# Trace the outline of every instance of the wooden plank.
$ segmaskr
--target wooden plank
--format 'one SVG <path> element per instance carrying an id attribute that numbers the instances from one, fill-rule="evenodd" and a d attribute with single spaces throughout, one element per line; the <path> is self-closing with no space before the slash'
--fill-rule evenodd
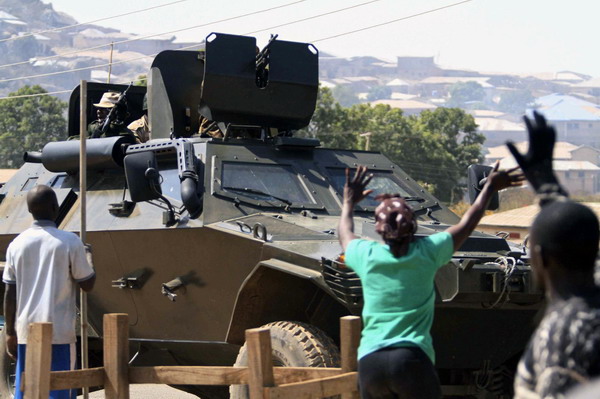
<path id="1" fill-rule="evenodd" d="M 24 399 L 48 399 L 50 390 L 50 376 L 52 348 L 52 323 L 31 323 L 28 328 L 27 346 L 25 366 Z"/>
<path id="2" fill-rule="evenodd" d="M 263 329 L 252 329 L 246 330 L 246 343 L 248 350 L 249 380 L 248 382 L 250 399 L 263 399 L 263 387 L 271 387 L 275 384 L 274 379 L 270 333 L 269 329 L 261 328 Z"/>
<path id="3" fill-rule="evenodd" d="M 105 395 L 105 399 L 129 399 L 128 367 L 129 353 L 129 346 L 128 341 L 129 337 L 128 318 L 128 314 L 105 314 L 103 326 L 104 334 L 104 359 L 105 377 L 104 381 Z"/>
<path id="4" fill-rule="evenodd" d="M 321 378 L 325 378 L 341 374 L 341 369 L 339 368 L 293 367 L 274 367 L 275 384 L 280 385 Z"/>
<path id="5" fill-rule="evenodd" d="M 356 371 L 358 370 L 358 347 L 360 342 L 361 330 L 361 319 L 357 316 L 344 316 L 340 320 L 341 360 L 342 372 L 346 373 Z M 359 399 L 358 386 L 355 392 L 347 392 L 342 395 L 342 399 Z"/>
<path id="6" fill-rule="evenodd" d="M 357 390 L 358 376 L 358 372 L 350 372 L 331 377 L 317 379 L 294 383 L 281 385 L 276 387 L 268 387 L 264 388 L 264 394 L 267 399 L 313 398 L 323 398 Z"/>
<path id="7" fill-rule="evenodd" d="M 220 367 L 198 366 L 156 366 L 154 367 L 133 367 L 129 369 L 129 383 L 136 384 L 216 385 L 248 384 L 248 367 Z M 323 378 L 337 375 L 341 373 L 341 368 L 288 367 L 274 367 L 273 371 L 275 384 L 279 385 L 284 384 L 312 379 Z"/>
<path id="8" fill-rule="evenodd" d="M 50 390 L 59 390 L 80 388 L 85 387 L 102 386 L 104 383 L 104 379 L 105 371 L 103 367 L 99 367 L 97 368 L 67 371 L 55 371 L 50 373 Z"/>
<path id="9" fill-rule="evenodd" d="M 248 372 L 246 367 L 217 367 L 195 366 L 158 366 L 154 367 L 133 367 L 129 369 L 129 382 L 135 384 L 164 384 L 187 385 L 218 385 L 247 384 L 248 378 Z"/>

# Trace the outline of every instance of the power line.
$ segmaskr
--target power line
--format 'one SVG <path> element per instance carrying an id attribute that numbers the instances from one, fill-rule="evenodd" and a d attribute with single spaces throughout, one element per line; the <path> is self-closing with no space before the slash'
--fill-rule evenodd
<path id="1" fill-rule="evenodd" d="M 300 0 L 291 3 L 245 14 L 191 27 L 180 29 L 174 31 L 147 36 L 139 38 L 112 43 L 115 44 L 130 42 L 144 38 L 156 36 L 204 27 L 210 25 L 256 14 L 274 10 L 275 9 L 287 7 L 307 0 Z M 316 18 L 341 12 L 373 3 L 377 2 L 382 0 L 371 0 L 366 2 L 332 11 L 293 21 L 287 23 L 243 34 L 247 35 L 255 33 L 274 29 L 280 27 L 294 24 Z M 78 68 L 64 71 L 60 71 L 49 73 L 0 80 L 0 83 L 29 79 L 51 76 L 85 70 L 105 67 L 111 64 L 102 64 L 94 66 Z M 155 56 L 157 53 L 112 63 L 113 65 Z M 86 49 L 73 51 L 67 54 L 71 54 L 92 49 L 108 46 L 108 45 L 102 45 Z M 66 55 L 66 53 L 59 55 L 40 58 L 41 61 Z M 12 66 L 27 63 L 27 61 L 18 63 L 4 65 L 0 67 Z M 199 46 L 197 45 L 177 49 L 179 50 Z"/>
<path id="2" fill-rule="evenodd" d="M 405 20 L 424 15 L 435 12 L 467 3 L 474 0 L 464 0 L 459 2 L 437 8 L 404 17 L 392 20 L 378 24 L 358 29 L 327 37 L 315 40 L 310 43 L 313 43 L 329 40 L 335 38 L 375 28 Z"/>
<path id="3" fill-rule="evenodd" d="M 216 24 L 230 21 L 278 9 L 288 7 L 305 1 L 307 0 L 299 0 L 293 2 L 248 13 L 222 19 L 198 25 L 166 32 L 142 36 L 132 39 L 128 39 L 90 47 L 71 51 L 55 55 L 37 58 L 36 61 L 44 61 L 58 58 L 83 52 L 111 46 L 124 44 L 138 41 L 154 37 L 177 33 L 189 30 L 191 30 Z M 8 64 L 0 65 L 0 68 L 10 67 L 20 65 L 29 64 L 30 60 Z M 188 0 L 180 0 L 184 2 Z"/>
<path id="4" fill-rule="evenodd" d="M 84 25 L 92 24 L 103 21 L 121 17 L 143 12 L 175 4 L 187 1 L 189 0 L 178 0 L 172 2 L 160 5 L 138 10 L 125 13 L 108 17 L 106 17 L 86 22 L 51 29 L 28 33 L 24 35 L 1 39 L 0 43 L 13 40 L 16 40 L 46 33 L 57 32 Z"/>
<path id="5" fill-rule="evenodd" d="M 51 95 L 69 93 L 73 91 L 71 90 L 61 90 L 63 91 L 59 91 L 40 93 L 23 95 L 11 96 L 4 97 L 0 98 L 0 100 L 11 99 L 17 99 L 35 97 L 39 97 Z"/>
<path id="6" fill-rule="evenodd" d="M 67 70 L 53 72 L 41 74 L 22 77 L 12 78 L 0 80 L 0 83 L 29 79 L 52 76 L 85 70 L 100 68 L 106 67 L 110 65 L 116 65 L 138 60 L 151 57 L 155 57 L 159 53 L 152 53 L 154 54 L 145 55 L 114 62 L 96 65 L 89 67 L 84 67 Z M 175 50 L 183 50 L 200 47 L 204 44 L 200 43 L 189 46 L 182 47 Z M 5 97 L 0 99 L 9 98 L 11 97 Z"/>
<path id="7" fill-rule="evenodd" d="M 325 16 L 334 14 L 351 9 L 361 7 L 373 3 L 377 2 L 382 0 L 373 0 L 351 6 L 323 13 L 297 20 L 263 29 L 246 33 L 243 35 L 248 35 L 270 30 L 282 27 L 291 25 L 313 19 L 319 18 Z"/>
<path id="8" fill-rule="evenodd" d="M 419 13 L 378 24 L 328 37 L 315 40 L 311 42 L 323 41 L 366 30 L 409 19 L 445 9 L 473 1 L 474 0 L 464 0 L 446 6 L 440 7 Z M 111 64 L 102 64 L 94 66 L 85 67 L 68 70 L 42 74 L 0 80 L 0 83 L 51 76 L 85 70 L 105 67 Z M 157 56 L 157 52 L 152 54 L 111 63 L 113 65 L 120 64 L 145 58 Z M 276 26 L 277 27 L 281 27 L 318 17 L 325 14 L 320 14 L 311 18 L 305 18 Z M 273 29 L 275 27 L 270 27 L 245 34 L 251 34 Z M 195 44 L 195 45 L 183 47 L 176 50 L 182 50 L 200 46 L 202 44 Z M 372 0 L 365 3 L 361 3 L 362 6 L 380 0 Z M 343 8 L 339 10 L 345 10 L 349 8 L 354 8 L 360 5 Z M 301 0 L 296 2 L 287 4 L 290 5 L 307 0 Z M 324 13 L 328 15 L 338 11 Z M 185 28 L 188 29 L 193 29 L 197 27 Z M 287 5 L 276 7 L 279 8 Z M 262 11 L 254 12 L 255 14 Z"/>

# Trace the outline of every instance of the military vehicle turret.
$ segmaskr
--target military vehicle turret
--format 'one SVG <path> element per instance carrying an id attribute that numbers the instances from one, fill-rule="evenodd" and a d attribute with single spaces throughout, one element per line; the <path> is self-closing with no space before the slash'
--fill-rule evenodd
<path id="1" fill-rule="evenodd" d="M 338 317 L 361 312 L 362 299 L 360 280 L 338 262 L 340 250 L 335 231 L 340 211 L 345 169 L 367 164 L 375 176 L 370 186 L 376 193 L 395 192 L 407 197 L 419 216 L 419 238 L 455 224 L 459 218 L 381 153 L 322 148 L 317 140 L 292 136 L 294 131 L 308 125 L 316 104 L 318 85 L 318 51 L 310 44 L 275 40 L 257 57 L 255 38 L 213 33 L 206 39 L 203 51 L 164 51 L 156 57 L 149 72 L 148 99 L 151 140 L 141 144 L 126 135 L 88 140 L 87 237 L 93 248 L 97 278 L 95 290 L 89 294 L 89 307 L 91 364 L 101 358 L 102 314 L 109 312 L 129 313 L 133 364 L 240 365 L 245 363 L 244 330 L 268 324 L 272 329 L 275 364 L 293 366 L 335 366 L 338 362 Z M 448 396 L 509 397 L 515 364 L 533 328 L 532 319 L 540 307 L 541 295 L 532 288 L 527 253 L 504 239 L 475 232 L 436 277 L 436 310 L 433 335 L 443 392 Z M 60 203 L 59 227 L 74 232 L 80 231 L 78 140 L 48 143 L 39 153 L 28 152 L 24 166 L 0 190 L 0 256 L 4 256 L 8 243 L 32 223 L 24 202 L 27 191 L 36 184 L 48 184 L 56 190 Z M 356 211 L 356 229 L 359 236 L 377 239 L 372 215 L 376 202 L 370 197 Z M 205 398 L 235 398 L 247 397 L 244 387 L 195 387 L 193 391 Z M 123 91 L 126 86 L 89 82 L 87 96 L 90 121 L 93 106 L 107 90 Z M 73 90 L 69 106 L 68 136 L 78 136 L 80 88 Z M 132 87 L 127 96 L 131 121 L 141 116 L 145 87 Z M 0 381 L 0 392 L 5 395 L 11 386 L 7 356 L 0 359 L 4 374 Z"/>

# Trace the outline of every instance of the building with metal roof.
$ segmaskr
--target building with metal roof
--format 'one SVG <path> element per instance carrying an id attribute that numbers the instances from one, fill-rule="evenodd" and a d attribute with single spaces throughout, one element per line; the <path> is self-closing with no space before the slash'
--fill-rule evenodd
<path id="1" fill-rule="evenodd" d="M 557 94 L 553 94 L 536 99 L 536 110 L 543 114 L 550 123 L 555 127 L 557 134 L 557 140 L 569 142 L 578 145 L 587 145 L 600 149 L 600 106 L 595 104 L 572 96 Z"/>
<path id="2" fill-rule="evenodd" d="M 527 206 L 493 214 L 483 217 L 478 225 L 477 230 L 485 232 L 493 235 L 500 234 L 504 234 L 508 236 L 511 241 L 522 243 L 529 231 L 529 229 L 541 208 L 536 204 Z M 600 218 L 600 203 L 591 203 L 582 203 L 587 206 Z"/>

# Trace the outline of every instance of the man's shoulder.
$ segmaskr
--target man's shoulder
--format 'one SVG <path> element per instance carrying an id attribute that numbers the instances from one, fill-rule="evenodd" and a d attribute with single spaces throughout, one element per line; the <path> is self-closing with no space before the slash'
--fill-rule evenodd
<path id="1" fill-rule="evenodd" d="M 36 231 L 33 227 L 30 227 L 23 231 L 14 238 L 9 245 L 8 248 L 14 247 L 28 241 L 30 239 L 31 235 L 35 234 L 35 230 Z"/>
<path id="2" fill-rule="evenodd" d="M 62 237 L 64 239 L 69 241 L 70 242 L 79 242 L 80 240 L 78 235 L 73 232 L 56 228 L 56 233 Z"/>

